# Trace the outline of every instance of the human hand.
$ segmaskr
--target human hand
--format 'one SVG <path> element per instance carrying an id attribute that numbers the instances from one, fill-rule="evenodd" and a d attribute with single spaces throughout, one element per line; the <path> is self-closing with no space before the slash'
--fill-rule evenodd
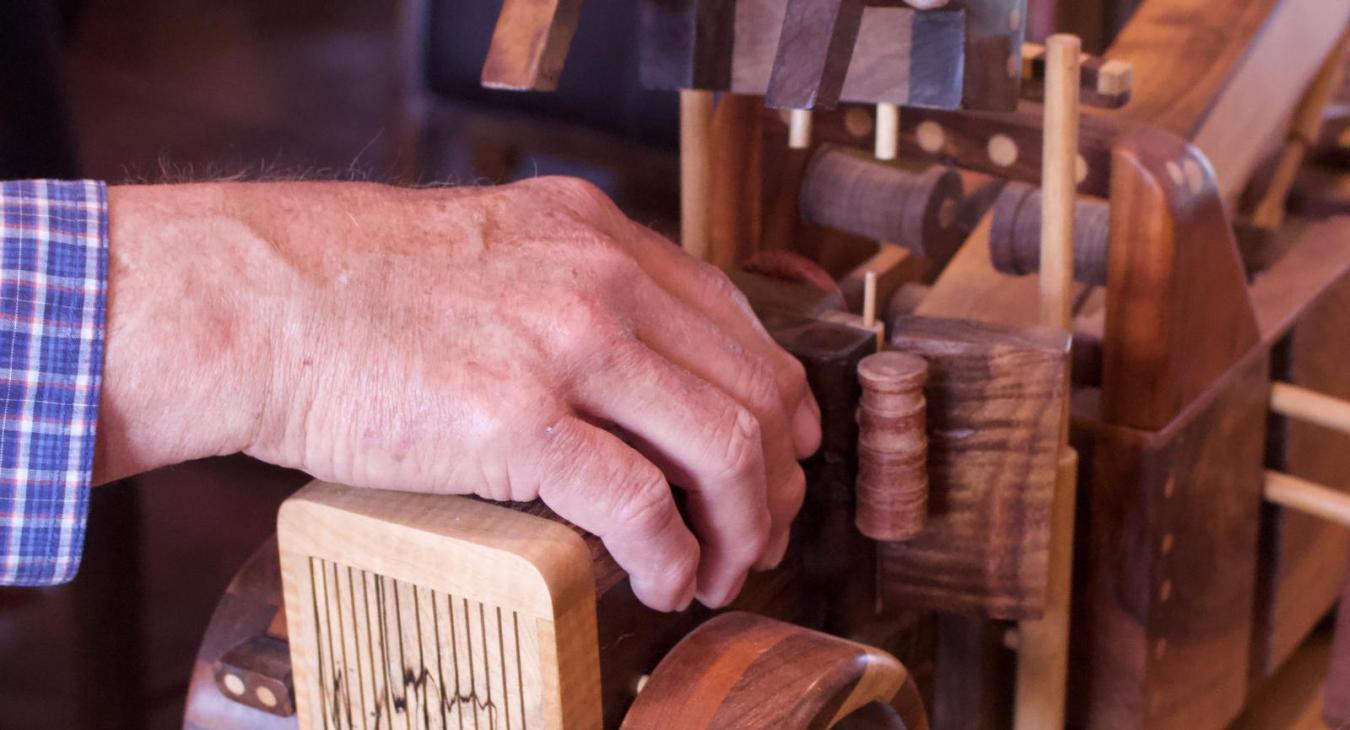
<path id="1" fill-rule="evenodd" d="M 696 596 L 707 605 L 723 606 L 738 593 L 748 570 L 777 564 L 786 549 L 789 525 L 803 501 L 804 476 L 797 462 L 820 444 L 819 413 L 798 363 L 772 343 L 727 278 L 624 216 L 598 190 L 578 181 L 556 177 L 497 187 L 417 190 L 344 183 L 215 184 L 111 188 L 109 329 L 96 476 L 101 481 L 186 459 L 239 451 L 339 483 L 519 501 L 541 498 L 562 516 L 602 538 L 644 603 L 663 610 L 685 607 Z M 678 513 L 667 479 L 686 491 L 690 525 Z"/>

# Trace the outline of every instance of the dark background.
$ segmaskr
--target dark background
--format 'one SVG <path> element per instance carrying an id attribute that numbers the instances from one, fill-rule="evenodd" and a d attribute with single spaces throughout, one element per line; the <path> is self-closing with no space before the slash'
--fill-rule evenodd
<path id="1" fill-rule="evenodd" d="M 484 0 L 3 0 L 0 4 L 0 178 L 81 177 L 146 183 L 213 178 L 350 178 L 409 183 L 485 183 L 549 173 L 581 175 L 604 187 L 638 219 L 667 232 L 675 228 L 677 180 L 675 96 L 639 91 L 631 37 L 631 3 L 626 0 L 589 0 L 560 93 L 547 95 L 484 91 L 476 83 L 500 2 Z M 273 530 L 276 505 L 305 478 L 235 457 L 175 467 L 94 491 L 89 539 L 81 574 L 73 585 L 44 589 L 0 588 L 0 728 L 178 728 L 196 646 L 221 593 L 245 557 Z"/>

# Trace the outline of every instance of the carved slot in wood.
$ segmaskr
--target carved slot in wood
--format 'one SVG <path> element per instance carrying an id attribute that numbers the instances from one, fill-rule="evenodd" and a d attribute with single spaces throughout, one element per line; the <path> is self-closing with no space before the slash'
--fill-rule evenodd
<path id="1" fill-rule="evenodd" d="M 541 726 L 541 699 L 539 691 L 537 636 L 534 627 L 517 612 L 317 558 L 309 558 L 309 587 L 315 608 L 312 618 L 317 629 L 311 650 L 317 659 L 322 728 L 379 728 L 411 726 L 429 728 L 469 727 L 498 730 Z"/>
<path id="2" fill-rule="evenodd" d="M 310 729 L 375 730 L 385 728 L 512 730 L 534 728 L 592 728 L 600 725 L 599 668 L 594 579 L 589 550 L 578 534 L 562 524 L 504 507 L 462 498 L 364 490 L 315 482 L 287 501 L 280 512 L 278 533 L 299 727 Z"/>

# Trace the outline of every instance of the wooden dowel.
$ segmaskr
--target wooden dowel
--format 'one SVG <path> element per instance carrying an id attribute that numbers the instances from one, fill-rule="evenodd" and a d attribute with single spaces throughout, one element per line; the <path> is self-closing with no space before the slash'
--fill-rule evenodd
<path id="1" fill-rule="evenodd" d="M 900 110 L 897 104 L 882 102 L 877 105 L 876 110 L 875 139 L 875 157 L 879 160 L 888 161 L 895 160 L 898 155 L 898 149 L 900 126 Z"/>
<path id="2" fill-rule="evenodd" d="M 710 244 L 710 222 L 707 196 L 711 185 L 710 174 L 711 161 L 710 157 L 713 110 L 713 93 L 709 91 L 688 89 L 680 91 L 681 197 L 681 244 L 689 254 L 701 260 L 708 260 Z"/>
<path id="3" fill-rule="evenodd" d="M 1286 383 L 1277 382 L 1272 385 L 1270 408 L 1276 413 L 1308 422 L 1350 435 L 1350 402 Z"/>
<path id="4" fill-rule="evenodd" d="M 1020 623 L 1014 722 L 1015 730 L 1056 730 L 1064 727 L 1076 493 L 1077 454 L 1068 444 L 1068 398 L 1064 399 L 1051 526 L 1044 614 L 1041 619 Z M 1047 40 L 1044 159 L 1043 163 L 1041 265 L 1040 270 L 1041 324 L 1070 331 L 1073 278 L 1073 242 L 1076 187 L 1081 41 L 1075 36 L 1055 35 Z M 1066 370 L 1062 388 L 1069 389 L 1069 374 Z"/>
<path id="5" fill-rule="evenodd" d="M 1267 501 L 1317 517 L 1350 528 L 1350 495 L 1339 490 L 1276 471 L 1267 471 L 1264 489 L 1264 496 Z"/>
<path id="6" fill-rule="evenodd" d="M 875 271 L 867 271 L 864 278 L 864 292 L 862 312 L 862 320 L 864 328 L 876 330 L 878 351 L 884 349 L 885 337 L 885 324 L 877 320 L 877 276 Z"/>
<path id="7" fill-rule="evenodd" d="M 1079 126 L 1079 61 L 1081 44 L 1077 36 L 1057 35 L 1047 41 L 1047 65 L 1042 196 L 1042 220 L 1040 289 L 1042 298 L 1041 321 L 1043 325 L 1065 329 L 1070 329 L 1073 280 L 1073 244 Z"/>
<path id="8" fill-rule="evenodd" d="M 808 149 L 811 143 L 813 118 L 811 109 L 794 109 L 790 111 L 789 126 L 789 149 Z"/>

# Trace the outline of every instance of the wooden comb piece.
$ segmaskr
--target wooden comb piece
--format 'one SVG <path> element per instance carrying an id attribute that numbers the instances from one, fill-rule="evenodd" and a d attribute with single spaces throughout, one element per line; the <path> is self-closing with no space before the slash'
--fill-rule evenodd
<path id="1" fill-rule="evenodd" d="M 493 727 L 596 728 L 602 723 L 593 558 L 581 536 L 563 524 L 500 506 L 463 498 L 371 490 L 314 482 L 283 503 L 278 520 L 278 534 L 299 726 L 377 728 L 423 723 L 424 713 L 472 724 L 485 720 Z"/>

